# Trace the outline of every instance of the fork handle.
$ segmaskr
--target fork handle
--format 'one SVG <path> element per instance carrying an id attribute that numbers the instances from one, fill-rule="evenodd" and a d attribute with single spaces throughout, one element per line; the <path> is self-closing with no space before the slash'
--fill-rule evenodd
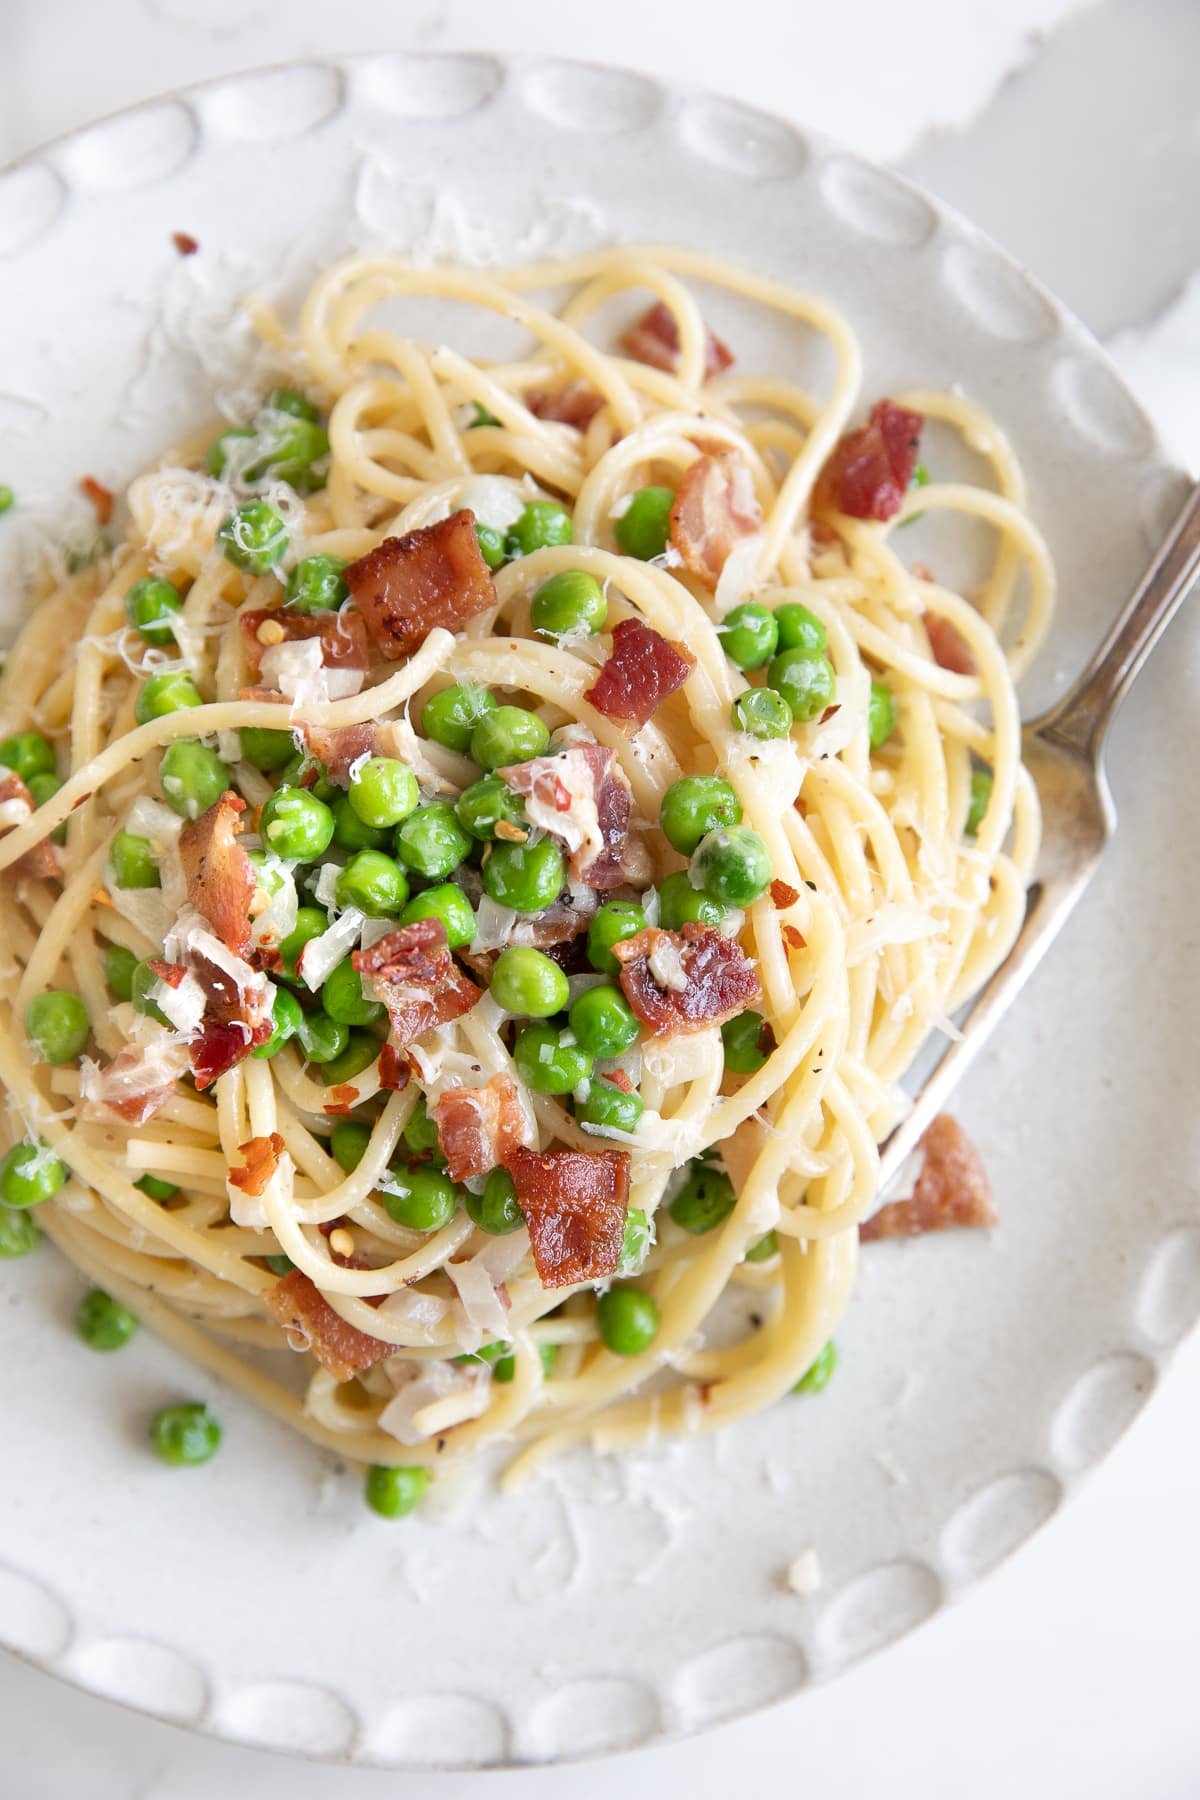
<path id="1" fill-rule="evenodd" d="M 1186 596 L 1200 567 L 1200 488 L 1196 486 L 1191 493 L 1139 585 L 1073 688 L 1051 711 L 1044 722 L 1043 731 L 1081 752 L 1094 762 L 1098 759 L 1109 724 L 1160 635 Z"/>

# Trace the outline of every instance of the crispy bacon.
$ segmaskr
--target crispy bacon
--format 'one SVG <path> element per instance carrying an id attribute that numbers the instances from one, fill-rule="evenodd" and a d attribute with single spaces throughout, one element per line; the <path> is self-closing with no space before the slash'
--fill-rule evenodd
<path id="1" fill-rule="evenodd" d="M 378 1062 L 378 1082 L 381 1090 L 394 1091 L 401 1091 L 407 1086 L 411 1072 L 408 1064 L 391 1043 L 387 1042 L 382 1046 Z"/>
<path id="2" fill-rule="evenodd" d="M 750 469 L 742 457 L 735 450 L 725 450 L 700 456 L 684 471 L 670 514 L 670 541 L 689 571 L 705 586 L 715 589 L 725 562 L 738 539 L 756 531 L 763 523 Z"/>
<path id="3" fill-rule="evenodd" d="M 185 949 L 186 966 L 205 992 L 205 1008 L 198 1036 L 190 1044 L 191 1063 L 195 1086 L 202 1091 L 270 1038 L 273 1028 L 270 984 L 254 979 L 254 972 L 246 965 L 247 980 L 243 983 L 203 953 L 201 949 Z"/>
<path id="4" fill-rule="evenodd" d="M 339 610 L 316 613 L 300 613 L 287 608 L 254 610 L 239 615 L 245 656 L 252 676 L 257 679 L 265 650 L 276 644 L 320 638 L 322 646 L 322 660 L 325 667 L 365 671 L 369 665 L 369 650 L 365 625 L 359 614 L 350 606 Z M 267 690 L 267 698 L 278 698 L 273 690 Z"/>
<path id="5" fill-rule="evenodd" d="M 327 728 L 300 721 L 297 727 L 304 740 L 308 753 L 323 766 L 330 778 L 342 785 L 347 783 L 352 765 L 364 756 L 374 754 L 376 747 L 376 733 L 374 721 L 340 727 Z"/>
<path id="6" fill-rule="evenodd" d="M 256 885 L 253 863 L 237 839 L 246 802 L 233 791 L 226 791 L 204 814 L 183 826 L 178 845 L 190 902 L 207 921 L 225 946 L 238 955 L 245 957 L 251 945 L 250 908 Z"/>
<path id="7" fill-rule="evenodd" d="M 760 989 L 753 965 L 736 941 L 712 927 L 688 921 L 679 932 L 650 927 L 612 946 L 620 967 L 619 983 L 634 1013 L 653 1034 L 661 1036 L 699 1031 L 735 1016 L 760 999 Z M 683 984 L 677 987 L 660 985 L 651 966 L 652 960 L 677 962 Z"/>
<path id="8" fill-rule="evenodd" d="M 842 437 L 829 455 L 816 484 L 813 503 L 818 509 L 832 510 L 861 519 L 887 521 L 899 511 L 916 465 L 923 417 L 884 398 L 872 407 L 868 423 Z"/>
<path id="9" fill-rule="evenodd" d="M 188 1045 L 163 1027 L 157 1030 L 148 1042 L 126 1044 L 103 1069 L 85 1057 L 81 1066 L 79 1117 L 87 1119 L 110 1121 L 114 1115 L 129 1124 L 143 1125 L 171 1099 L 178 1081 L 189 1066 Z"/>
<path id="10" fill-rule="evenodd" d="M 452 1088 L 441 1094 L 430 1109 L 437 1129 L 439 1143 L 451 1180 L 459 1183 L 491 1171 L 515 1149 L 529 1142 L 529 1126 L 516 1083 L 508 1075 L 500 1074 L 478 1088 Z"/>
<path id="11" fill-rule="evenodd" d="M 620 886 L 626 877 L 622 865 L 631 809 L 631 787 L 612 749 L 598 744 L 580 744 L 497 771 L 509 787 L 526 798 L 529 822 L 563 839 L 571 850 L 571 872 L 578 880 L 597 890 Z"/>
<path id="12" fill-rule="evenodd" d="M 295 1348 L 308 1350 L 339 1382 L 344 1382 L 397 1352 L 396 1347 L 364 1333 L 344 1320 L 331 1306 L 308 1276 L 299 1270 L 293 1270 L 264 1294 L 264 1304 L 284 1328 Z"/>
<path id="13" fill-rule="evenodd" d="M 182 256 L 190 256 L 196 253 L 200 247 L 198 240 L 191 233 L 176 230 L 171 233 L 171 239 L 178 253 Z"/>
<path id="14" fill-rule="evenodd" d="M 271 1036 L 272 1027 L 269 1019 L 252 1026 L 233 1021 L 211 1020 L 206 1014 L 200 1037 L 191 1044 L 191 1066 L 197 1090 L 203 1091 Z"/>
<path id="15" fill-rule="evenodd" d="M 970 646 L 957 626 L 945 616 L 927 609 L 922 616 L 934 659 L 940 667 L 963 676 L 977 674 L 977 666 Z"/>
<path id="16" fill-rule="evenodd" d="M 573 380 L 558 390 L 532 392 L 525 397 L 526 406 L 537 418 L 568 425 L 584 431 L 605 404 L 603 397 L 582 380 Z"/>
<path id="17" fill-rule="evenodd" d="M 455 1019 L 470 1011 L 480 997 L 480 989 L 457 968 L 447 947 L 445 929 L 439 920 L 421 920 L 391 932 L 368 948 L 352 952 L 352 966 L 372 983 L 389 1013 L 395 1047 L 400 1050 L 436 1025 Z"/>
<path id="18" fill-rule="evenodd" d="M 273 1132 L 265 1136 L 256 1136 L 239 1145 L 239 1154 L 243 1159 L 243 1165 L 229 1169 L 227 1178 L 230 1184 L 253 1198 L 261 1196 L 275 1173 L 285 1149 L 284 1139 L 279 1133 Z"/>
<path id="19" fill-rule="evenodd" d="M 635 729 L 645 724 L 665 699 L 685 682 L 696 660 L 682 645 L 666 639 L 639 619 L 627 618 L 614 627 L 611 652 L 596 681 L 585 696 L 601 713 Z"/>
<path id="20" fill-rule="evenodd" d="M 615 1273 L 621 1257 L 628 1200 L 630 1155 L 623 1151 L 586 1152 L 561 1148 L 540 1152 L 517 1147 L 504 1159 L 528 1226 L 534 1262 L 543 1287 L 550 1288 L 600 1280 Z"/>
<path id="21" fill-rule="evenodd" d="M 996 1224 L 988 1178 L 979 1154 L 957 1121 L 943 1113 L 935 1118 L 920 1141 L 924 1159 L 911 1196 L 886 1205 L 859 1227 L 862 1242 L 901 1236 L 909 1237 L 950 1228 L 985 1227 Z"/>
<path id="22" fill-rule="evenodd" d="M 789 907 L 799 899 L 799 892 L 788 884 L 778 879 L 773 879 L 770 884 L 770 892 L 772 900 L 776 907 L 782 909 Z"/>
<path id="23" fill-rule="evenodd" d="M 680 348 L 678 325 L 674 315 L 663 301 L 656 301 L 619 339 L 619 345 L 630 357 L 664 371 L 673 372 L 678 368 Z M 706 330 L 704 380 L 708 380 L 732 366 L 734 359 L 732 352 L 711 330 Z"/>
<path id="24" fill-rule="evenodd" d="M 36 810 L 29 788 L 16 772 L 0 765 L 0 835 L 26 821 Z M 48 838 L 44 838 L 24 852 L 11 867 L 17 876 L 41 879 L 55 877 L 61 873 L 61 865 L 55 847 Z"/>
<path id="25" fill-rule="evenodd" d="M 92 505 L 98 522 L 102 526 L 107 525 L 111 519 L 115 498 L 113 492 L 90 475 L 85 475 L 80 481 L 79 485 L 82 492 Z"/>
<path id="26" fill-rule="evenodd" d="M 496 603 L 493 579 L 479 547 L 474 514 L 466 508 L 437 523 L 382 542 L 375 550 L 347 567 L 343 575 L 382 656 L 394 661 L 417 649 L 431 630 L 440 626 L 455 632 L 469 619 Z"/>

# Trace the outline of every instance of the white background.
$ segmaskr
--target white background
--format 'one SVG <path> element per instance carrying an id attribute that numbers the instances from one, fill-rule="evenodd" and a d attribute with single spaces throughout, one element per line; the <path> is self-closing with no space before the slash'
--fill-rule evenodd
<path id="1" fill-rule="evenodd" d="M 612 0 L 588 9 L 553 0 L 151 0 L 0 0 L 0 162 L 86 120 L 175 84 L 309 53 L 391 47 L 498 47 L 595 57 L 725 89 L 830 132 L 865 153 L 896 162 L 977 218 L 1058 289 L 1107 340 L 1182 460 L 1200 464 L 1200 132 L 1200 5 L 1190 0 L 744 0 Z M 403 1777 L 306 1765 L 196 1739 L 72 1691 L 15 1661 L 0 1658 L 0 1795 L 5 1800 L 329 1800 L 592 1797 L 724 1796 L 752 1784 L 759 1796 L 856 1796 L 1180 1800 L 1200 1795 L 1200 1460 L 1194 1451 L 1200 1399 L 1200 1343 L 1180 1355 L 1166 1386 L 1080 1499 L 965 1603 L 831 1688 L 692 1741 L 576 1769 L 471 1777 Z M 5 1381 L 35 1379 L 35 1372 L 7 1369 Z"/>

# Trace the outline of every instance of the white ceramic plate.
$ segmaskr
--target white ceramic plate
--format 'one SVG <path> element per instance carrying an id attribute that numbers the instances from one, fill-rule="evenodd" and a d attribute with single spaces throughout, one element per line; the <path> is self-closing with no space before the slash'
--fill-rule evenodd
<path id="1" fill-rule="evenodd" d="M 721 1438 L 604 1465 L 581 1455 L 514 1499 L 479 1486 L 436 1515 L 389 1527 L 362 1508 L 356 1481 L 146 1337 L 116 1359 L 88 1355 L 68 1327 L 78 1279 L 50 1253 L 0 1267 L 0 1364 L 6 1371 L 0 1475 L 0 1640 L 92 1690 L 234 1739 L 376 1764 L 465 1766 L 596 1754 L 731 1716 L 828 1677 L 927 1618 L 1024 1541 L 1126 1427 L 1200 1307 L 1200 1232 L 1195 1223 L 1196 833 L 1182 834 L 1194 781 L 1194 698 L 1200 667 L 1194 609 L 1128 703 L 1111 756 L 1123 827 L 1092 895 L 963 1093 L 958 1107 L 995 1176 L 1000 1230 L 871 1250 L 843 1332 L 840 1374 L 822 1400 L 791 1402 Z M 847 310 L 867 347 L 867 393 L 957 382 L 998 416 L 1018 446 L 1062 576 L 1062 613 L 1027 700 L 1038 704 L 1077 666 L 1133 582 L 1182 489 L 1138 408 L 1088 335 L 991 244 L 909 186 L 779 121 L 722 100 L 583 64 L 394 56 L 294 67 L 220 82 L 128 112 L 63 140 L 0 178 L 0 476 L 60 523 L 80 473 L 122 484 L 171 436 L 209 413 L 232 337 L 221 329 L 232 295 L 282 271 L 293 287 L 354 242 L 546 253 L 614 238 L 698 245 L 819 290 Z M 200 1473 L 166 1471 L 144 1449 L 145 1418 L 169 1397 L 211 1396 L 227 1426 L 220 1459 Z M 713 317 L 750 368 L 793 354 L 731 307 Z M 824 1586 L 805 1600 L 786 1590 L 782 1572 L 809 1545 L 818 1549 Z M 0 591 L 12 613 L 21 518 L 0 522 Z M 199 238 L 201 254 L 182 262 L 169 241 L 176 228 Z"/>

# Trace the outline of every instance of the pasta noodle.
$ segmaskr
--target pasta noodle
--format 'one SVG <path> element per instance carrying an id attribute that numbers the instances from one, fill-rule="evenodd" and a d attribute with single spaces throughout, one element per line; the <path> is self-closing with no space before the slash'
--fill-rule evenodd
<path id="1" fill-rule="evenodd" d="M 33 811 L 0 807 L 9 946 L 0 980 L 0 1077 L 10 1096 L 6 1142 L 41 1141 L 70 1173 L 35 1216 L 78 1268 L 199 1362 L 318 1443 L 363 1463 L 430 1467 L 500 1441 L 515 1448 L 508 1480 L 573 1442 L 611 1451 L 650 1437 L 712 1429 L 773 1403 L 798 1383 L 836 1329 L 854 1282 L 859 1229 L 878 1199 L 878 1146 L 903 1112 L 902 1079 L 924 1043 L 1002 962 L 1018 930 L 1038 836 L 1037 794 L 1022 768 L 1016 682 L 1038 649 L 1054 602 L 1053 572 L 1014 455 L 998 426 L 961 397 L 917 389 L 888 403 L 957 435 L 988 467 L 988 485 L 955 479 L 907 489 L 884 516 L 845 511 L 826 483 L 861 403 L 862 355 L 849 323 L 820 300 L 697 254 L 657 248 L 608 250 L 560 263 L 475 273 L 362 255 L 327 271 L 303 302 L 294 336 L 262 305 L 262 336 L 327 420 L 329 455 L 298 471 L 264 457 L 258 423 L 229 438 L 199 433 L 131 485 L 125 538 L 110 556 L 41 590 L 0 683 L 0 723 L 51 740 L 64 782 Z M 184 1008 L 197 895 L 178 870 L 182 805 L 165 754 L 198 743 L 248 804 L 239 845 L 259 852 L 252 915 L 275 894 L 327 912 L 338 956 L 368 951 L 397 921 L 351 915 L 337 887 L 353 849 L 344 834 L 307 861 L 273 854 L 259 814 L 281 779 L 241 734 L 297 731 L 297 749 L 354 726 L 387 729 L 387 755 L 413 769 L 424 800 L 454 803 L 481 775 L 466 739 L 440 742 L 422 727 L 426 705 L 453 683 L 536 715 L 561 750 L 598 745 L 632 807 L 621 885 L 571 903 L 640 902 L 653 928 L 664 882 L 685 864 L 658 826 L 664 797 L 683 776 L 718 777 L 769 861 L 770 882 L 706 932 L 741 951 L 770 1037 L 732 1070 L 719 1016 L 684 1033 L 649 1030 L 563 1091 L 525 1091 L 510 1012 L 492 992 L 405 1043 L 400 1087 L 378 1024 L 367 1064 L 332 1082 L 294 1035 L 268 1056 L 237 1054 L 211 1084 L 184 1079 L 198 1026 L 154 1023 L 154 1006 Z M 447 1217 L 422 1228 L 391 1193 L 431 1105 L 504 1076 L 516 1079 L 527 1146 L 629 1155 L 627 1208 L 645 1218 L 602 1277 L 544 1286 L 526 1231 L 489 1235 L 476 1174 Z M 288 571 L 322 556 L 358 565 L 386 540 L 431 531 L 465 508 L 496 542 L 488 604 L 459 619 L 432 618 L 421 642 L 339 684 L 330 655 L 274 631 Z M 805 608 L 833 681 L 829 702 L 776 737 L 750 735 L 735 704 L 768 681 L 728 655 L 731 609 Z M 694 289 L 765 309 L 800 343 L 824 342 L 835 368 L 827 393 L 718 364 Z M 343 1380 L 309 1356 L 301 1393 L 260 1353 L 318 1330 L 271 1311 L 285 1263 L 313 1282 L 330 1318 L 389 1351 Z M 600 703 L 598 681 L 624 620 L 677 647 L 691 670 L 636 728 Z M 679 489 L 702 469 L 737 473 L 690 549 L 677 500 L 669 539 L 645 560 L 622 545 L 622 522 L 642 488 Z M 917 514 L 972 521 L 995 547 L 972 600 L 903 559 L 902 527 Z M 477 309 L 527 334 L 519 356 L 489 361 L 404 335 L 405 307 L 430 300 Z M 95 1100 L 104 1072 L 130 1047 L 174 1056 L 156 1105 L 127 1120 Z M 478 845 L 450 878 L 477 909 L 467 967 L 480 983 L 525 916 L 480 893 Z M 40 995 L 79 994 L 91 1026 L 89 1054 L 40 1061 L 28 1010 Z M 563 572 L 583 573 L 604 599 L 600 630 L 536 628 L 535 597 Z M 275 509 L 287 548 L 273 564 L 240 566 L 222 524 L 248 500 Z M 613 1279 L 654 1302 L 650 1334 L 615 1346 L 594 1299 Z M 149 576 L 170 581 L 183 601 L 156 639 L 128 623 L 127 595 Z M 586 1100 L 608 1070 L 645 1108 L 632 1131 L 589 1124 Z M 114 998 L 111 947 L 170 969 L 136 1006 Z M 650 958 L 653 1002 L 668 1009 L 689 981 L 677 935 Z M 606 320 L 650 303 L 658 348 L 605 348 Z M 157 886 L 130 888 L 113 877 L 122 832 L 153 846 Z M 518 519 L 547 499 L 573 521 L 569 539 L 513 544 Z M 708 1230 L 675 1204 L 686 1179 L 724 1194 L 721 1158 L 733 1195 Z M 154 714 L 138 700 L 148 680 L 190 682 L 195 702 Z M 230 1181 L 256 1144 L 273 1146 L 260 1191 Z M 340 1163 L 329 1136 L 348 1112 L 368 1128 Z M 894 709 L 894 726 L 873 744 L 873 682 Z M 729 534 L 709 579 L 702 571 L 709 528 Z M 30 859 L 62 827 L 57 871 Z M 523 844 L 545 842 L 530 793 Z M 724 1298 L 735 1325 L 707 1331 Z M 573 999 L 596 984 L 575 968 Z"/>

